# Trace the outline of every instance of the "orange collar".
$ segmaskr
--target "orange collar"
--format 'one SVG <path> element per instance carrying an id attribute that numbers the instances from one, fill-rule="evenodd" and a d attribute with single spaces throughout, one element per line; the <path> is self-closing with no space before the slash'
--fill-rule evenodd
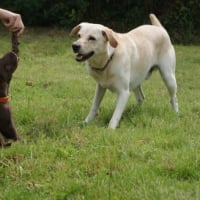
<path id="1" fill-rule="evenodd" d="M 4 97 L 0 97 L 0 103 L 6 103 L 8 101 L 9 97 L 10 96 L 6 96 Z"/>

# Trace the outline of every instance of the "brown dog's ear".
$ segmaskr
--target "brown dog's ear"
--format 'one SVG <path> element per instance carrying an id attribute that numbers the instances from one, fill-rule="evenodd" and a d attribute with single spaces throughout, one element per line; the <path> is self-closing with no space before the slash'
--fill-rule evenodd
<path id="1" fill-rule="evenodd" d="M 82 26 L 79 25 L 75 26 L 72 30 L 71 29 L 70 36 L 76 35 L 79 31 L 81 27 Z"/>
<path id="2" fill-rule="evenodd" d="M 113 34 L 112 30 L 108 30 L 110 29 L 106 30 L 103 30 L 102 33 L 104 37 L 105 37 L 108 42 L 109 40 L 110 45 L 114 48 L 116 48 L 118 44 L 117 40 L 116 39 L 113 35 Z"/>

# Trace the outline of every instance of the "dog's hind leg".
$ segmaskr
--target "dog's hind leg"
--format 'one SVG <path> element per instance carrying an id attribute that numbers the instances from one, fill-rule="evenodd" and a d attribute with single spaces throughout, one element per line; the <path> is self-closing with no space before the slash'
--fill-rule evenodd
<path id="1" fill-rule="evenodd" d="M 145 97 L 142 90 L 141 85 L 140 85 L 133 90 L 133 91 L 135 95 L 137 101 L 137 105 L 141 105 L 144 100 Z"/>
<path id="2" fill-rule="evenodd" d="M 177 86 L 176 79 L 174 74 L 170 74 L 166 75 L 167 74 L 162 74 L 162 73 L 161 71 L 162 76 L 167 88 L 170 95 L 171 100 L 170 100 L 172 107 L 175 112 L 178 112 L 178 103 L 176 95 L 177 91 Z"/>
<path id="3" fill-rule="evenodd" d="M 165 57 L 160 64 L 161 64 L 159 68 L 160 73 L 165 84 L 167 88 L 170 95 L 170 100 L 172 107 L 175 112 L 178 112 L 178 101 L 176 96 L 177 90 L 177 84 L 175 74 L 175 56 L 173 56 L 173 51 L 171 52 L 169 52 L 169 56 L 165 56 Z"/>

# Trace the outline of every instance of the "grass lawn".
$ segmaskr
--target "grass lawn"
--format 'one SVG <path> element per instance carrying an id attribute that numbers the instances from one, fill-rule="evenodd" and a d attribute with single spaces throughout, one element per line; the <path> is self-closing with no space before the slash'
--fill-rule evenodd
<path id="1" fill-rule="evenodd" d="M 176 73 L 178 85 L 178 96 L 180 113 L 177 117 L 172 110 L 169 101 L 169 96 L 158 72 L 153 73 L 151 79 L 143 83 L 143 88 L 146 98 L 143 105 L 139 107 L 134 106 L 135 102 L 134 94 L 130 98 L 119 127 L 114 131 L 106 128 L 115 106 L 115 94 L 108 92 L 103 100 L 99 116 L 87 126 L 82 126 L 82 122 L 88 113 L 93 96 L 95 85 L 94 80 L 88 75 L 84 64 L 75 62 L 71 47 L 72 39 L 68 37 L 68 33 L 62 30 L 52 29 L 31 29 L 27 28 L 26 32 L 20 40 L 20 62 L 10 85 L 11 104 L 16 128 L 22 139 L 9 148 L 0 150 L 0 200 L 100 200 L 130 200 L 195 200 L 200 199 L 200 58 L 200 46 L 175 46 L 177 57 L 177 68 Z M 2 55 L 10 49 L 10 43 L 8 34 L 4 29 L 0 31 L 0 51 Z"/>

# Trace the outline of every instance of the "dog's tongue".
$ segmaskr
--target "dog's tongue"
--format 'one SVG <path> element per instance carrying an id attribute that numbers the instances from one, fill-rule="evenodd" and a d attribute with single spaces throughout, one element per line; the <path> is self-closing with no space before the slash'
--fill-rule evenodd
<path id="1" fill-rule="evenodd" d="M 81 61 L 83 59 L 83 55 L 79 54 L 76 55 L 76 60 L 79 61 Z"/>

